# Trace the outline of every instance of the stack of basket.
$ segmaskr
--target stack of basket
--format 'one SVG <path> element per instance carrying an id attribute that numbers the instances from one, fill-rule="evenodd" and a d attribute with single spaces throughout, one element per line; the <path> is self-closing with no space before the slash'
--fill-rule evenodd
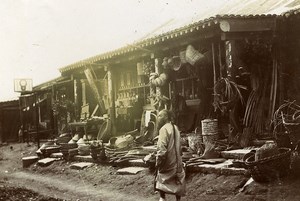
<path id="1" fill-rule="evenodd" d="M 94 160 L 97 160 L 99 155 L 100 155 L 101 149 L 102 151 L 102 146 L 98 143 L 92 143 L 90 147 L 90 154 Z"/>
<path id="2" fill-rule="evenodd" d="M 60 146 L 54 145 L 53 145 L 49 147 L 45 147 L 44 149 L 41 149 L 41 153 L 42 152 L 44 157 L 51 157 L 49 156 L 53 153 L 57 153 L 60 152 Z"/>
<path id="3" fill-rule="evenodd" d="M 85 156 L 90 155 L 90 145 L 88 144 L 82 144 L 78 145 L 78 154 L 82 156 Z"/>
<path id="4" fill-rule="evenodd" d="M 85 142 L 87 141 L 82 138 L 81 138 L 77 141 L 78 149 L 78 154 L 82 156 L 90 155 L 90 145 Z"/>
<path id="5" fill-rule="evenodd" d="M 78 151 L 77 150 L 78 145 L 75 143 L 62 143 L 60 144 L 61 148 L 61 151 L 63 155 L 64 159 L 69 159 L 69 151 L 72 150 L 71 153 L 72 156 L 74 156 L 74 153 L 73 155 L 74 151 L 75 150 L 76 150 L 76 154 L 75 155 L 76 155 Z"/>
<path id="6" fill-rule="evenodd" d="M 245 159 L 245 163 L 248 169 L 250 170 L 252 178 L 257 182 L 269 182 L 284 176 L 286 176 L 290 169 L 291 155 L 291 149 L 287 148 L 279 148 L 279 153 L 274 155 L 256 160 L 255 159 L 255 154 L 251 154 Z"/>
<path id="7" fill-rule="evenodd" d="M 202 132 L 203 142 L 205 143 L 207 142 L 212 143 L 218 139 L 218 123 L 217 119 L 205 119 L 201 121 L 202 128 Z"/>
<path id="8" fill-rule="evenodd" d="M 74 157 L 76 155 L 78 155 L 78 148 L 71 148 L 73 149 L 69 149 L 68 152 L 68 158 L 70 159 Z"/>

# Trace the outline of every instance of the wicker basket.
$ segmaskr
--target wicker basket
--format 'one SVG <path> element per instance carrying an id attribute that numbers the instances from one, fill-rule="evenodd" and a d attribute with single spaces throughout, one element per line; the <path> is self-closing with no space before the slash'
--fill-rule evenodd
<path id="1" fill-rule="evenodd" d="M 279 151 L 280 153 L 276 155 L 268 157 L 255 161 L 255 155 L 253 154 L 246 158 L 245 163 L 247 167 L 250 171 L 253 178 L 256 182 L 269 182 L 284 176 L 286 176 L 290 168 L 290 163 L 291 149 L 285 148 L 280 148 Z"/>
<path id="2" fill-rule="evenodd" d="M 193 66 L 200 60 L 205 57 L 204 56 L 204 55 L 197 51 L 192 45 L 188 45 L 187 49 L 186 50 L 186 54 L 185 58 L 188 63 L 189 63 Z"/>

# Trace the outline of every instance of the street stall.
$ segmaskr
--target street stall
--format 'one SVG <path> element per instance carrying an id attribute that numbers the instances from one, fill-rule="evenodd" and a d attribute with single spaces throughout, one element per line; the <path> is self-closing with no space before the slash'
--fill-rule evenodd
<path id="1" fill-rule="evenodd" d="M 164 108 L 174 111 L 174 122 L 180 130 L 184 162 L 190 170 L 206 165 L 218 164 L 222 167 L 248 167 L 254 175 L 265 171 L 253 172 L 260 166 L 275 159 L 280 165 L 279 171 L 286 168 L 282 163 L 289 164 L 290 147 L 279 147 L 279 137 L 274 135 L 274 130 L 283 118 L 292 114 L 278 112 L 284 99 L 291 97 L 293 92 L 299 90 L 296 81 L 298 71 L 284 65 L 298 66 L 299 61 L 290 55 L 284 55 L 285 50 L 281 36 L 286 30 L 285 23 L 299 18 L 288 18 L 284 15 L 279 18 L 276 14 L 265 14 L 268 10 L 254 15 L 231 13 L 201 19 L 195 23 L 187 24 L 176 29 L 171 29 L 160 34 L 154 33 L 142 40 L 114 51 L 95 56 L 60 69 L 62 76 L 70 78 L 70 86 L 65 85 L 58 87 L 53 95 L 57 102 L 53 109 L 57 117 L 60 108 L 66 112 L 65 118 L 57 119 L 58 125 L 64 124 L 69 129 L 60 132 L 55 145 L 47 149 L 55 149 L 60 146 L 66 159 L 76 158 L 78 155 L 86 157 L 90 155 L 95 162 L 126 163 L 134 159 L 142 159 L 156 150 L 157 130 L 157 113 Z M 232 161 L 224 160 L 231 150 L 242 150 L 243 157 L 235 153 Z M 288 71 L 293 88 L 285 91 L 287 80 L 282 78 Z M 293 32 L 288 41 L 298 40 Z M 298 109 L 292 115 L 298 121 Z M 293 142 L 294 148 L 298 142 Z M 274 174 L 269 177 L 274 180 Z"/>

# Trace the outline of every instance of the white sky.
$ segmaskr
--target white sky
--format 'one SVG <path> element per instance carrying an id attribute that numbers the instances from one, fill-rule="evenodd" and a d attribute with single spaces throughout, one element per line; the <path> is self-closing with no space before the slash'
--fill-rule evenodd
<path id="1" fill-rule="evenodd" d="M 13 82 L 14 78 L 32 78 L 34 86 L 60 76 L 58 68 L 62 67 L 86 58 L 111 50 L 121 47 L 134 40 L 142 37 L 170 19 L 194 15 L 199 7 L 203 6 L 204 1 L 206 5 L 215 1 L 204 0 L 103 0 L 0 0 L 0 101 L 9 100 L 19 95 L 19 93 L 14 93 Z"/>

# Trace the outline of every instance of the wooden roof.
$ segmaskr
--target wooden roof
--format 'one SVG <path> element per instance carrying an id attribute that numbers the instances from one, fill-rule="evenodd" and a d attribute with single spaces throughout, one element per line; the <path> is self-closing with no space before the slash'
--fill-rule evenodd
<path id="1" fill-rule="evenodd" d="M 122 55 L 135 52 L 141 49 L 146 49 L 150 46 L 156 45 L 160 43 L 179 36 L 183 36 L 194 31 L 200 31 L 209 27 L 213 24 L 217 24 L 226 19 L 257 19 L 283 17 L 288 17 L 294 14 L 298 14 L 300 10 L 300 0 L 228 0 L 218 0 L 216 4 L 208 8 L 204 6 L 199 9 L 199 13 L 189 18 L 170 20 L 154 32 L 150 33 L 146 38 L 115 50 L 101 54 L 82 60 L 59 69 L 61 73 L 71 71 L 85 67 L 88 64 L 99 62 L 105 62 Z"/>

